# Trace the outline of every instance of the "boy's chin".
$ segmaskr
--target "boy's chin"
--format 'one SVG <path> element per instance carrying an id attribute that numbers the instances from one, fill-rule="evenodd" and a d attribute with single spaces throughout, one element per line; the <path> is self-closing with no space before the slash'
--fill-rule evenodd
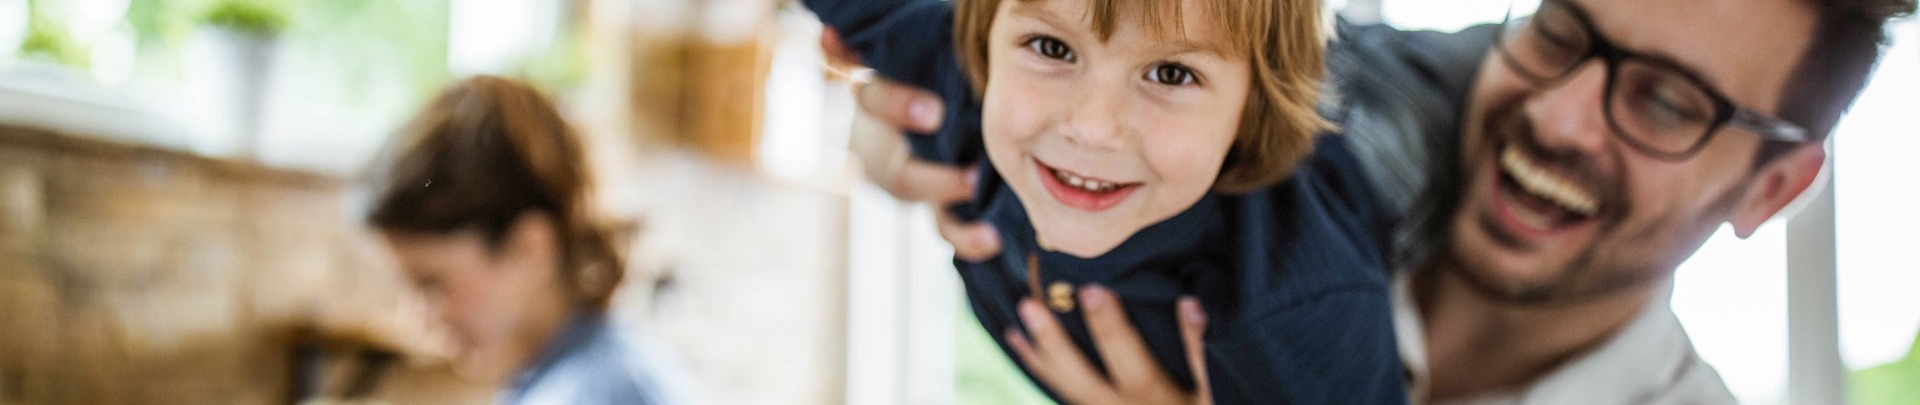
<path id="1" fill-rule="evenodd" d="M 1043 226 L 1037 226 L 1037 239 L 1043 249 L 1066 254 L 1083 259 L 1097 258 L 1112 251 L 1125 241 L 1126 237 L 1105 237 L 1109 235 L 1132 235 L 1137 229 L 1125 232 L 1109 229 L 1076 229 L 1051 232 Z"/>

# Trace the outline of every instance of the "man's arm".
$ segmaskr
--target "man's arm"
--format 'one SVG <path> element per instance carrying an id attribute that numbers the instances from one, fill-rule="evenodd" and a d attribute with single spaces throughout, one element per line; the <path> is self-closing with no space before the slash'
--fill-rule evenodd
<path id="1" fill-rule="evenodd" d="M 890 134 L 856 129 L 850 146 L 872 182 L 898 199 L 942 206 L 971 201 L 978 173 L 977 168 L 963 168 L 915 158 L 900 135 L 909 131 L 928 135 L 942 127 L 945 107 L 939 96 L 925 90 L 881 78 L 871 78 L 868 82 L 858 84 L 854 92 L 858 107 L 871 118 L 891 127 Z M 998 231 L 985 222 L 964 222 L 942 210 L 935 210 L 938 233 L 954 247 L 956 257 L 977 262 L 998 255 L 1001 249 Z M 858 65 L 857 57 L 830 27 L 822 33 L 822 47 L 832 64 L 844 66 Z"/>
<path id="2" fill-rule="evenodd" d="M 979 102 L 972 92 L 971 85 L 961 68 L 951 40 L 954 9 L 949 2 L 934 0 L 805 0 L 804 4 L 837 34 L 837 41 L 859 58 L 860 62 L 888 79 L 932 92 L 943 102 L 942 123 L 932 137 L 916 136 L 907 138 L 914 156 L 921 159 L 953 165 L 967 165 L 980 161 L 985 149 L 979 136 Z"/>
<path id="3" fill-rule="evenodd" d="M 1457 199 L 1450 195 L 1458 190 L 1455 162 L 1458 151 L 1458 121 L 1482 59 L 1491 47 L 1494 26 L 1477 26 L 1454 33 L 1403 31 L 1384 25 L 1355 25 L 1342 20 L 1338 23 L 1339 39 L 1329 48 L 1328 65 L 1336 95 L 1322 105 L 1329 118 L 1340 125 L 1350 145 L 1365 167 L 1382 202 L 1394 219 L 1392 258 L 1403 264 L 1431 254 L 1443 218 L 1452 208 L 1443 205 Z"/>

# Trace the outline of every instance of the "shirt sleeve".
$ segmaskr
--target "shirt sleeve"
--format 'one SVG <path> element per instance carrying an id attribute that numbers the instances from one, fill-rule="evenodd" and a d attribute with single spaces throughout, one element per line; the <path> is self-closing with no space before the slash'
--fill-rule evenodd
<path id="1" fill-rule="evenodd" d="M 1335 94 L 1323 106 L 1323 113 L 1338 124 L 1367 171 L 1383 205 L 1394 222 L 1392 256 L 1400 263 L 1420 261 L 1438 247 L 1438 234 L 1459 188 L 1456 168 L 1459 140 L 1458 123 L 1478 68 L 1492 44 L 1494 25 L 1481 25 L 1457 32 L 1403 31 L 1384 25 L 1357 25 L 1341 20 L 1338 24 L 1338 40 L 1329 48 L 1328 63 Z"/>
<path id="2" fill-rule="evenodd" d="M 954 11 L 951 2 L 936 0 L 804 0 L 804 5 L 815 12 L 824 24 L 837 31 L 848 48 L 861 58 L 862 62 L 885 78 L 932 91 L 945 102 L 944 126 L 936 133 L 907 136 L 914 154 L 921 159 L 955 165 L 965 165 L 979 161 L 984 149 L 979 130 L 980 104 L 961 66 L 952 41 Z"/>

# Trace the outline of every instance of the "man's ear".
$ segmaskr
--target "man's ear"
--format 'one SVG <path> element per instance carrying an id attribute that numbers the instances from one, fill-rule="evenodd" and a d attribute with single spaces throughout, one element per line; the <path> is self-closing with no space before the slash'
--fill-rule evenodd
<path id="1" fill-rule="evenodd" d="M 1815 196 L 1807 192 L 1821 177 L 1821 173 L 1827 157 L 1826 151 L 1820 143 L 1814 143 L 1797 147 L 1769 162 L 1755 174 L 1754 184 L 1749 188 L 1730 219 L 1737 236 L 1743 239 L 1750 237 L 1761 225 L 1797 202 Z"/>

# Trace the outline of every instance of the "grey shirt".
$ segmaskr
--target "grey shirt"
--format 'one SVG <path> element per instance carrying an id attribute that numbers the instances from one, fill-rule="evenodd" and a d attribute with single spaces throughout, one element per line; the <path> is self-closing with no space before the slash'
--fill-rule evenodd
<path id="1" fill-rule="evenodd" d="M 1322 105 L 1322 113 L 1339 125 L 1377 187 L 1385 207 L 1397 216 L 1392 236 L 1392 259 L 1397 267 L 1407 267 L 1424 261 L 1443 246 L 1444 221 L 1458 199 L 1459 179 L 1457 162 L 1459 150 L 1458 122 L 1479 67 L 1494 39 L 1495 25 L 1474 26 L 1453 34 L 1424 31 L 1402 31 L 1383 25 L 1355 25 L 1342 20 L 1337 25 L 1338 40 L 1332 44 L 1327 55 L 1333 94 Z"/>

